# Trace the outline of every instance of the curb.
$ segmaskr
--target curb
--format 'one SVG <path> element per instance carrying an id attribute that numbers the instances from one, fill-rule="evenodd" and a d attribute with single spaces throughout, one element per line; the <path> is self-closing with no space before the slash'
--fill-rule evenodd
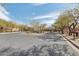
<path id="1" fill-rule="evenodd" d="M 20 33 L 18 32 L 2 32 L 4 33 L 0 33 L 1 34 L 7 34 L 16 33 Z"/>
<path id="2" fill-rule="evenodd" d="M 77 44 L 73 41 L 64 36 L 62 36 L 66 39 L 73 45 L 78 49 L 79 49 L 79 45 Z"/>
<path id="3" fill-rule="evenodd" d="M 75 42 L 63 35 L 62 36 L 68 43 L 75 51 L 76 49 L 76 51 L 78 54 L 79 56 L 79 45 L 75 43 Z"/>

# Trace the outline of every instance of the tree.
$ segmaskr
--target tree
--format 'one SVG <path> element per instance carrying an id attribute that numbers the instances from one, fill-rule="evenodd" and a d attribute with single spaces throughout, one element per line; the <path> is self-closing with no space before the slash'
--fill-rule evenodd
<path id="1" fill-rule="evenodd" d="M 68 26 L 69 28 L 69 35 L 71 32 L 71 25 L 73 27 L 72 30 L 74 31 L 75 28 L 77 24 L 77 21 L 79 17 L 79 9 L 75 8 L 73 9 L 67 10 L 65 11 L 61 14 L 60 15 L 58 18 L 57 22 L 56 20 L 55 26 L 61 29 L 63 34 L 63 30 L 65 26 Z M 58 24 L 58 25 L 57 26 L 57 24 Z"/>
<path id="2" fill-rule="evenodd" d="M 66 11 L 61 14 L 60 15 L 57 20 L 54 24 L 54 27 L 61 30 L 62 34 L 64 34 L 63 29 L 64 31 L 64 27 L 69 25 L 69 24 L 72 20 L 72 16 L 67 12 L 69 11 Z"/>
<path id="3" fill-rule="evenodd" d="M 28 27 L 26 26 L 28 25 L 23 25 L 15 23 L 16 22 L 8 21 L 3 20 L 5 19 L 0 19 L 0 27 L 4 29 L 0 29 L 1 32 L 5 31 L 9 29 L 13 30 L 11 29 L 16 28 L 18 28 L 23 31 L 26 31 Z M 5 30 L 5 28 L 6 28 L 6 29 Z"/>
<path id="4" fill-rule="evenodd" d="M 46 28 L 47 25 L 45 24 L 40 24 L 40 29 L 39 27 L 40 31 L 40 32 L 44 32 Z"/>
<path id="5" fill-rule="evenodd" d="M 75 33 L 75 29 L 77 25 L 79 17 L 79 9 L 77 8 L 73 8 L 75 9 L 72 9 L 70 13 L 73 15 L 73 20 L 70 25 L 69 28 L 69 29 L 72 29 L 72 31 L 70 30 L 69 36 L 70 34 L 71 36 L 73 32 L 73 39 L 75 39 L 75 34 L 79 34 L 76 32 Z"/>
<path id="6" fill-rule="evenodd" d="M 37 21 L 33 21 L 31 24 L 31 31 L 33 32 L 35 32 L 40 33 L 45 31 L 43 30 L 45 30 L 47 25 L 45 24 L 43 24 Z"/>

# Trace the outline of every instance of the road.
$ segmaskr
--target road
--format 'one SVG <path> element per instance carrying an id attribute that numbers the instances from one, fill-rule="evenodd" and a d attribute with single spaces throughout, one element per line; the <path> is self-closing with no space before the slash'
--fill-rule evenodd
<path id="1" fill-rule="evenodd" d="M 35 55 L 39 56 L 41 55 L 44 56 L 42 55 L 47 56 L 49 55 L 50 56 L 60 56 L 58 55 L 62 56 L 63 54 L 63 56 L 68 55 L 72 55 L 70 56 L 74 55 L 72 56 L 78 55 L 76 51 L 65 41 L 67 40 L 62 39 L 64 38 L 59 35 L 60 34 L 54 33 L 49 33 L 37 34 L 31 33 L 33 34 L 21 32 L 16 32 L 16 33 L 0 34 L 0 55 L 3 55 L 1 56 L 6 55 L 10 55 L 8 56 L 12 55 L 17 56 L 18 55 L 22 55 L 20 56 L 24 55 L 22 56 L 30 55 L 37 56 Z"/>

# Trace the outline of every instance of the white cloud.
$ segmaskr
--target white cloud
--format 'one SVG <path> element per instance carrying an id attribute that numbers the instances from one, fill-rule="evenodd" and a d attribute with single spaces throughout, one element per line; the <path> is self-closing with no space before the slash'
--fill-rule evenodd
<path id="1" fill-rule="evenodd" d="M 50 18 L 55 19 L 59 16 L 60 12 L 59 10 L 59 12 L 55 12 L 49 13 L 45 15 L 38 16 L 31 18 L 34 19 L 39 19 Z"/>
<path id="2" fill-rule="evenodd" d="M 52 26 L 50 25 L 52 24 L 56 21 L 54 20 L 45 20 L 47 21 L 43 21 L 42 23 L 47 24 L 48 26 Z"/>
<path id="3" fill-rule="evenodd" d="M 33 5 L 38 6 L 43 5 L 48 3 L 32 3 Z"/>
<path id="4" fill-rule="evenodd" d="M 52 15 L 44 15 L 42 16 L 37 16 L 32 19 L 40 19 L 52 17 Z"/>
<path id="5" fill-rule="evenodd" d="M 61 11 L 55 11 L 57 12 L 52 12 L 44 15 L 38 16 L 31 18 L 34 20 L 40 21 L 41 19 L 41 23 L 44 23 L 48 25 L 49 26 L 55 22 L 59 15 L 60 15 Z"/>
<path id="6" fill-rule="evenodd" d="M 1 4 L 0 6 L 0 19 L 5 19 L 3 20 L 10 21 L 11 19 L 6 15 L 9 15 L 9 13 Z"/>

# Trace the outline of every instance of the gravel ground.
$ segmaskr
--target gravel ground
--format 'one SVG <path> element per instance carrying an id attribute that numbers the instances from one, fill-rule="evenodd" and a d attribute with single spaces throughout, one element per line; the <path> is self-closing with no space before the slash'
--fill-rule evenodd
<path id="1" fill-rule="evenodd" d="M 16 33 L 12 33 L 6 34 L 0 34 L 0 55 L 3 56 L 7 55 L 8 56 L 77 56 L 78 55 L 77 52 L 73 50 L 73 48 L 68 45 L 68 44 L 62 37 L 55 33 L 38 34 L 36 35 L 37 34 L 32 34 L 20 32 Z"/>

